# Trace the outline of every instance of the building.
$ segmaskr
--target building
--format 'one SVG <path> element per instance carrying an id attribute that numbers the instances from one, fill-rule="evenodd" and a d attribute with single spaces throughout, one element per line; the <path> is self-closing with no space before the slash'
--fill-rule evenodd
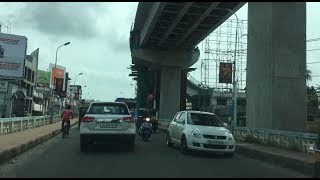
<path id="1" fill-rule="evenodd" d="M 73 106 L 73 108 L 77 107 L 78 105 L 79 107 L 80 101 L 82 98 L 82 92 L 81 85 L 69 85 L 68 89 L 67 90 L 67 95 L 68 99 L 67 103 Z"/>
<path id="2" fill-rule="evenodd" d="M 38 62 L 39 48 L 29 55 L 26 56 L 25 61 L 23 79 L 19 80 L 0 79 L 0 111 L 1 117 L 15 117 L 32 116 L 32 111 L 34 107 L 33 96 L 34 89 L 36 82 L 36 75 L 38 66 Z"/>
<path id="3" fill-rule="evenodd" d="M 27 92 L 26 96 L 27 116 L 31 116 L 34 109 L 34 105 L 33 96 L 36 83 L 36 78 L 38 67 L 39 48 L 38 48 L 29 55 L 26 56 L 25 66 L 24 73 L 24 77 L 21 83 L 22 87 L 26 88 Z"/>
<path id="4" fill-rule="evenodd" d="M 212 112 L 219 116 L 222 120 L 226 121 L 230 121 L 233 116 L 232 108 L 233 106 L 233 96 L 232 92 L 225 92 L 213 91 L 210 101 Z M 238 126 L 245 126 L 246 106 L 246 96 L 245 92 L 238 92 L 237 97 L 237 120 Z"/>

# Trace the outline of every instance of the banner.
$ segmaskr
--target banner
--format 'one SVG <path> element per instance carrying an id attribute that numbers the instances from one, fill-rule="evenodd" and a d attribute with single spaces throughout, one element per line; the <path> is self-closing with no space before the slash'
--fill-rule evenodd
<path id="1" fill-rule="evenodd" d="M 219 66 L 219 83 L 232 83 L 232 63 L 220 63 Z"/>
<path id="2" fill-rule="evenodd" d="M 26 54 L 27 42 L 27 38 L 24 36 L 13 35 L 11 34 L 0 33 L 0 76 L 1 78 L 12 79 L 23 79 L 25 62 Z"/>

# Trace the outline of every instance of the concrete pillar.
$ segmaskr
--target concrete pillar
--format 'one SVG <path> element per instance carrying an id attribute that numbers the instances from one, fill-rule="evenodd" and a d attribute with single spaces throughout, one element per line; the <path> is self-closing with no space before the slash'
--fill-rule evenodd
<path id="1" fill-rule="evenodd" d="M 262 2 L 264 3 L 248 2 L 248 42 L 247 77 L 247 127 L 254 128 L 261 128 L 278 130 L 297 131 L 304 131 L 306 127 L 306 2 Z"/>
<path id="2" fill-rule="evenodd" d="M 180 99 L 181 77 L 181 70 L 180 68 L 168 67 L 162 67 L 161 73 L 160 92 L 160 100 L 159 119 L 162 120 L 167 121 L 171 121 L 173 118 L 176 112 L 180 111 Z"/>
<path id="3" fill-rule="evenodd" d="M 180 110 L 185 110 L 186 108 L 187 88 L 187 70 L 183 70 L 182 72 L 181 70 L 181 79 L 180 83 L 181 81 L 180 96 Z"/>

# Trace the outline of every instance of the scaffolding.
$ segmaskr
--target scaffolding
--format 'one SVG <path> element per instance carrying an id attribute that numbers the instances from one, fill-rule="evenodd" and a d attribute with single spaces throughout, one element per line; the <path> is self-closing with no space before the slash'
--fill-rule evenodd
<path id="1" fill-rule="evenodd" d="M 10 34 L 11 32 L 11 23 L 8 21 L 5 22 L 1 21 L 0 22 L 0 33 L 5 33 Z"/>
<path id="2" fill-rule="evenodd" d="M 232 84 L 219 83 L 219 63 L 234 63 L 234 55 L 236 39 L 236 35 L 237 19 L 230 19 L 225 22 L 221 25 L 202 42 L 202 50 L 204 53 L 204 57 L 201 61 L 201 84 L 208 86 L 219 92 L 232 92 Z M 246 70 L 247 48 L 247 20 L 239 20 L 238 23 L 237 44 L 236 61 L 236 74 L 237 88 L 239 92 L 244 92 L 246 84 Z"/>

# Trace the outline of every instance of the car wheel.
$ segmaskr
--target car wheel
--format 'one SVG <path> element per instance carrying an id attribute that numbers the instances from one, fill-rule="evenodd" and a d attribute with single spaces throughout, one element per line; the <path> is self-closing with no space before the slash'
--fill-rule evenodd
<path id="1" fill-rule="evenodd" d="M 166 143 L 168 147 L 172 147 L 173 145 L 172 141 L 171 143 L 171 138 L 169 132 L 167 132 L 166 141 Z"/>
<path id="2" fill-rule="evenodd" d="M 88 143 L 86 137 L 85 137 L 82 135 L 80 135 L 80 151 L 83 152 L 87 152 L 88 150 Z"/>
<path id="3" fill-rule="evenodd" d="M 224 156 L 227 157 L 233 157 L 234 156 L 234 152 L 230 152 L 232 153 L 224 153 Z"/>
<path id="4" fill-rule="evenodd" d="M 180 149 L 181 147 L 181 152 L 186 155 L 189 154 L 189 150 L 188 150 L 186 138 L 184 136 L 181 138 L 181 142 Z"/>

